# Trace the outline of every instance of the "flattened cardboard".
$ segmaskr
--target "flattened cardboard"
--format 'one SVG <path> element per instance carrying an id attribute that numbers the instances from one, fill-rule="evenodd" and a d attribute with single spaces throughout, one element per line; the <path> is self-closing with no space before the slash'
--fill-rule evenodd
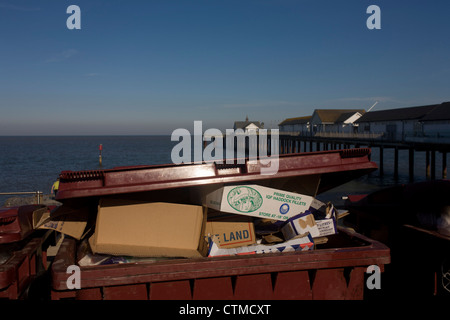
<path id="1" fill-rule="evenodd" d="M 236 185 L 232 186 L 226 186 L 207 194 L 204 200 L 204 204 L 210 208 L 224 212 L 250 216 L 261 218 L 265 218 L 285 221 L 296 215 L 304 212 L 309 208 L 311 203 L 314 198 L 310 196 L 256 185 Z"/>
<path id="2" fill-rule="evenodd" d="M 301 237 L 300 236 L 289 240 L 282 243 L 268 244 L 269 245 L 257 244 L 243 247 L 223 249 L 218 246 L 214 238 L 210 239 L 210 248 L 208 254 L 209 257 L 227 256 L 240 255 L 255 254 L 276 253 L 282 252 L 305 251 L 312 250 L 314 247 L 314 242 L 311 236 L 308 233 L 308 235 Z"/>
<path id="3" fill-rule="evenodd" d="M 82 238 L 87 225 L 88 216 L 88 212 L 84 210 L 72 211 L 66 212 L 62 210 L 51 212 L 47 207 L 33 211 L 33 229 L 45 229 L 54 230 L 61 233 L 68 235 L 78 240 Z"/>
<path id="4" fill-rule="evenodd" d="M 149 203 L 112 199 L 101 199 L 99 204 L 95 231 L 89 242 L 94 253 L 143 257 L 159 256 L 164 257 L 185 257 L 190 258 L 201 257 L 206 254 L 207 246 L 203 238 L 206 221 L 206 208 L 199 206 L 157 202 Z"/>

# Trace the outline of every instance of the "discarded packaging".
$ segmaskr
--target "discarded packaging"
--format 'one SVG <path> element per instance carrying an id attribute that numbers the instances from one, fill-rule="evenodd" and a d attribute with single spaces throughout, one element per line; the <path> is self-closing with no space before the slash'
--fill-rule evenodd
<path id="1" fill-rule="evenodd" d="M 112 264 L 135 263 L 152 263 L 167 260 L 171 258 L 165 257 L 141 257 L 119 256 L 87 253 L 78 261 L 78 265 L 83 267 L 84 266 L 107 265 Z"/>
<path id="2" fill-rule="evenodd" d="M 320 237 L 336 234 L 337 232 L 337 223 L 336 221 L 337 217 L 337 213 L 335 207 L 330 203 L 326 204 L 316 199 L 314 199 L 311 204 L 309 211 L 314 215 L 315 221 L 320 233 Z"/>
<path id="3" fill-rule="evenodd" d="M 285 242 L 266 245 L 262 244 L 258 244 L 247 246 L 235 248 L 229 248 L 227 249 L 219 247 L 213 238 L 210 239 L 210 246 L 208 254 L 208 257 L 228 256 L 253 254 L 276 253 L 284 252 L 303 251 L 312 250 L 314 247 L 314 243 L 312 237 L 309 235 L 305 235 L 307 236 L 294 238 Z"/>
<path id="4" fill-rule="evenodd" d="M 101 199 L 98 208 L 97 218 L 94 235 L 88 240 L 93 252 L 121 256 L 148 257 L 156 256 L 171 257 L 201 257 L 207 254 L 207 245 L 204 238 L 206 219 L 206 208 L 201 206 L 167 203 L 158 202 L 152 203 L 139 202 L 114 199 Z"/>
<path id="5" fill-rule="evenodd" d="M 308 209 L 305 213 L 302 213 L 289 219 L 285 225 L 281 229 L 282 234 L 286 240 L 291 239 L 299 235 L 303 235 L 307 233 L 311 234 L 313 238 L 322 236 L 320 232 L 313 215 Z"/>
<path id="6" fill-rule="evenodd" d="M 84 234 L 87 224 L 88 216 L 88 212 L 83 210 L 71 211 L 68 212 L 58 208 L 55 212 L 51 212 L 48 207 L 43 207 L 45 208 L 38 209 L 33 212 L 33 229 L 45 229 L 54 230 L 61 233 L 68 235 L 78 240 L 82 238 Z"/>
<path id="7" fill-rule="evenodd" d="M 310 208 L 305 212 L 291 218 L 282 226 L 281 231 L 286 240 L 308 233 L 314 238 L 324 237 L 335 234 L 337 232 L 336 223 L 336 217 L 337 213 L 335 207 L 330 203 L 326 204 L 316 199 L 313 199 Z"/>
<path id="8" fill-rule="evenodd" d="M 226 215 L 211 217 L 208 212 L 208 221 L 206 224 L 205 236 L 206 238 L 214 236 L 217 240 L 217 244 L 222 248 L 232 248 L 254 244 L 256 241 L 255 231 L 251 217 L 240 216 L 236 215 Z"/>
<path id="9" fill-rule="evenodd" d="M 307 210 L 310 206 L 314 198 L 306 195 L 255 185 L 236 185 L 232 186 L 226 186 L 221 188 L 206 195 L 205 202 L 206 206 L 213 209 L 225 212 L 256 217 L 259 218 L 265 218 L 285 221 L 294 216 Z"/>

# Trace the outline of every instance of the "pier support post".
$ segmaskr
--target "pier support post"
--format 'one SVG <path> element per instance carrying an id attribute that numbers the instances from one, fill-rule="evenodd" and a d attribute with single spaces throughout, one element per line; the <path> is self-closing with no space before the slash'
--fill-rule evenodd
<path id="1" fill-rule="evenodd" d="M 442 152 L 442 179 L 447 179 L 447 154 L 446 152 Z"/>
<path id="2" fill-rule="evenodd" d="M 426 154 L 426 178 L 429 179 L 430 177 L 430 153 L 427 149 Z"/>
<path id="3" fill-rule="evenodd" d="M 409 150 L 409 181 L 412 182 L 414 181 L 414 150 L 415 149 L 411 148 Z"/>
<path id="4" fill-rule="evenodd" d="M 431 150 L 430 153 L 431 151 L 431 179 L 434 180 L 435 180 L 436 174 L 435 175 L 436 170 L 435 159 L 436 158 L 435 155 L 435 150 Z"/>
<path id="5" fill-rule="evenodd" d="M 397 180 L 398 180 L 398 159 L 399 161 L 398 147 L 395 147 L 394 150 L 394 179 Z"/>
<path id="6" fill-rule="evenodd" d="M 378 155 L 380 156 L 379 161 L 379 168 L 380 176 L 383 176 L 384 174 L 384 167 L 383 162 L 384 164 L 383 155 L 383 146 L 380 146 L 379 151 L 380 154 Z"/>

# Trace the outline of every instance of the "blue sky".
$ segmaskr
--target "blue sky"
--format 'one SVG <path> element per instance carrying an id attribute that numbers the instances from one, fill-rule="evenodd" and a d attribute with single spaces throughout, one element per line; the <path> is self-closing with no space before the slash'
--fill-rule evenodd
<path id="1" fill-rule="evenodd" d="M 0 0 L 0 135 L 48 135 L 171 134 L 177 127 L 193 131 L 193 120 L 203 120 L 203 128 L 232 128 L 234 121 L 248 118 L 264 122 L 267 128 L 275 127 L 286 118 L 309 115 L 317 108 L 369 108 L 378 100 L 375 110 L 439 103 L 450 100 L 450 46 L 449 1 L 378 1 L 348 0 L 344 1 L 260 0 L 148 0 L 108 1 L 56 0 L 36 1 Z M 81 8 L 81 30 L 68 30 L 66 8 L 73 3 Z M 367 7 L 374 4 L 381 8 L 381 30 L 371 30 L 366 27 Z"/>

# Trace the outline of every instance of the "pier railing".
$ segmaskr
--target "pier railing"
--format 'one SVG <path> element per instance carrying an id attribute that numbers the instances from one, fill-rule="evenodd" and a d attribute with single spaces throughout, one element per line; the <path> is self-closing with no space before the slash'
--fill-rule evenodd
<path id="1" fill-rule="evenodd" d="M 408 132 L 402 135 L 391 132 L 387 132 L 383 134 L 357 133 L 347 133 L 327 132 L 299 134 L 286 134 L 280 131 L 280 153 L 314 152 L 315 151 L 359 148 L 362 146 L 379 149 L 379 159 L 378 163 L 380 176 L 384 175 L 384 149 L 393 149 L 394 153 L 394 179 L 398 179 L 399 173 L 399 150 L 408 150 L 408 167 L 410 181 L 414 181 L 414 170 L 415 152 L 425 152 L 425 158 L 426 178 L 432 180 L 436 179 L 436 153 L 441 153 L 442 165 L 442 179 L 447 179 L 447 155 L 450 151 L 450 132 L 446 131 L 442 131 L 437 133 L 429 133 L 425 134 L 416 132 Z"/>
<path id="2" fill-rule="evenodd" d="M 316 138 L 333 139 L 352 140 L 375 141 L 393 142 L 406 143 L 410 142 L 425 143 L 450 144 L 450 131 L 430 132 L 426 133 L 418 132 L 405 132 L 401 133 L 393 132 L 339 132 L 330 132 L 326 131 L 322 132 L 310 132 L 288 131 L 279 132 L 279 136 L 287 136 L 303 138 Z"/>
<path id="3" fill-rule="evenodd" d="M 35 195 L 35 200 L 36 204 L 41 204 L 41 203 L 43 199 L 43 192 L 41 191 L 32 191 L 28 192 L 0 192 L 0 196 L 9 195 Z"/>
<path id="4" fill-rule="evenodd" d="M 335 132 L 318 132 L 314 134 L 314 137 L 333 138 L 355 139 L 372 140 L 382 139 L 386 135 L 383 133 L 355 133 Z"/>
<path id="5" fill-rule="evenodd" d="M 279 135 L 290 136 L 306 137 L 327 138 L 351 139 L 361 139 L 368 140 L 381 139 L 385 137 L 385 133 L 364 133 L 342 132 L 318 132 L 312 133 L 306 132 L 284 131 L 279 133 Z"/>

